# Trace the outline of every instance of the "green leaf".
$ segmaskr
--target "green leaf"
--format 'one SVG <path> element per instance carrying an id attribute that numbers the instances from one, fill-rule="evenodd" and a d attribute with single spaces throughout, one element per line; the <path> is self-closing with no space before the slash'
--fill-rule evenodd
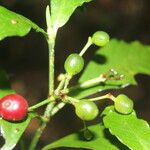
<path id="1" fill-rule="evenodd" d="M 10 89 L 5 89 L 7 88 L 3 89 L 0 89 L 0 98 L 1 98 L 7 95 L 11 94 L 15 94 L 15 91 Z"/>
<path id="2" fill-rule="evenodd" d="M 116 89 L 125 87 L 132 84 L 132 85 L 136 85 L 136 80 L 135 82 L 134 76 L 139 73 L 148 74 L 150 74 L 150 65 L 149 61 L 150 51 L 150 46 L 147 46 L 143 45 L 136 41 L 131 43 L 127 43 L 125 42 L 114 39 L 109 42 L 109 44 L 104 47 L 99 49 L 94 56 L 94 57 L 87 66 L 80 79 L 79 80 L 79 84 L 80 84 L 86 81 L 97 77 L 108 72 L 110 69 L 114 69 L 118 74 L 123 75 L 125 77 L 121 80 L 109 80 L 104 83 L 100 83 L 90 88 L 83 88 L 75 89 L 71 91 L 70 95 L 74 96 L 77 98 L 82 98 L 95 93 L 101 91 L 109 89 Z"/>
<path id="3" fill-rule="evenodd" d="M 95 125 L 91 126 L 90 125 L 89 130 L 94 134 L 95 138 L 93 140 L 89 141 L 87 141 L 83 140 L 83 137 L 81 137 L 81 134 L 77 133 L 72 134 L 64 137 L 59 140 L 52 143 L 44 147 L 42 150 L 49 150 L 54 148 L 63 147 L 69 147 L 80 148 L 84 148 L 94 150 L 119 150 L 119 149 L 123 150 L 127 150 L 128 148 L 123 145 L 113 136 L 107 131 L 109 130 L 105 130 L 104 126 L 100 124 Z"/>
<path id="4" fill-rule="evenodd" d="M 61 27 L 67 22 L 74 11 L 77 7 L 82 5 L 85 2 L 89 2 L 92 0 L 70 0 L 72 1 L 64 0 L 51 0 L 51 17 L 52 25 L 56 30 L 60 27 Z"/>
<path id="5" fill-rule="evenodd" d="M 10 150 L 14 148 L 21 136 L 27 127 L 32 118 L 36 115 L 32 114 L 34 113 L 30 113 L 27 118 L 27 119 L 21 122 L 9 122 L 5 120 L 1 119 L 0 120 L 0 127 L 1 133 L 4 139 L 5 139 L 5 143 L 1 148 L 1 150 Z"/>
<path id="6" fill-rule="evenodd" d="M 36 24 L 31 21 L 23 16 L 13 12 L 1 6 L 0 7 L 0 40 L 1 40 L 7 37 L 16 36 L 25 36 L 31 29 L 32 28 L 38 32 L 41 32 L 45 34 L 44 30 L 36 25 Z"/>
<path id="7" fill-rule="evenodd" d="M 150 129 L 149 124 L 145 121 L 137 118 L 135 112 L 134 112 L 129 115 L 124 115 L 117 113 L 114 109 L 114 107 L 109 107 L 102 113 L 106 115 L 103 119 L 104 124 L 106 128 L 108 128 L 110 132 L 118 138 L 118 140 L 133 150 L 149 150 L 150 148 Z"/>

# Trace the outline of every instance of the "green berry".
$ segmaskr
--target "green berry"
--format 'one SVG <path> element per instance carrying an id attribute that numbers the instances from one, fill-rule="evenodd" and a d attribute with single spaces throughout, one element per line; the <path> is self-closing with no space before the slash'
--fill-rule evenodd
<path id="1" fill-rule="evenodd" d="M 75 111 L 77 116 L 81 119 L 85 121 L 89 121 L 95 119 L 97 116 L 99 112 L 97 105 L 93 102 L 91 101 L 86 100 L 83 100 L 79 101 L 79 102 L 75 104 Z"/>
<path id="2" fill-rule="evenodd" d="M 65 69 L 67 73 L 71 75 L 75 75 L 79 73 L 83 69 L 84 65 L 84 59 L 78 54 L 74 53 L 74 54 L 69 55 L 66 60 L 64 66 Z"/>
<path id="3" fill-rule="evenodd" d="M 102 31 L 98 31 L 94 33 L 92 37 L 92 41 L 95 45 L 99 46 L 103 46 L 107 44 L 108 43 L 110 38 L 108 34 L 106 32 Z"/>
<path id="4" fill-rule="evenodd" d="M 120 112 L 118 113 L 126 114 L 130 114 L 133 110 L 133 101 L 126 96 L 127 95 L 121 94 L 120 95 L 116 97 L 114 106 L 115 106 L 116 111 Z"/>

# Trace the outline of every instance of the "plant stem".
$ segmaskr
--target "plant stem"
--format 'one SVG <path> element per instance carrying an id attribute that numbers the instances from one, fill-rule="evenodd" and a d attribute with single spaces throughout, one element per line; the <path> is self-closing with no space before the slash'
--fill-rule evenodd
<path id="1" fill-rule="evenodd" d="M 55 91 L 55 94 L 58 95 L 59 95 L 59 92 L 63 89 L 64 92 L 67 88 L 69 83 L 69 82 L 72 77 L 73 76 L 68 76 L 70 75 L 65 74 L 64 78 L 62 79 L 57 88 Z M 57 104 L 53 109 L 51 113 L 52 117 L 53 116 L 60 110 L 64 107 L 66 103 L 62 102 L 61 102 Z"/>
<path id="2" fill-rule="evenodd" d="M 66 73 L 66 78 L 64 86 L 64 90 L 67 89 L 67 88 L 72 77 L 71 75 L 67 74 Z"/>
<path id="3" fill-rule="evenodd" d="M 54 30 L 51 25 L 51 21 L 50 10 L 49 6 L 47 6 L 46 11 L 47 30 L 47 36 L 48 34 L 47 40 L 49 52 L 49 80 L 48 85 L 49 89 L 48 90 L 48 96 L 51 102 L 52 101 L 54 102 L 49 103 L 47 106 L 43 116 L 42 117 L 43 119 L 41 124 L 37 130 L 32 141 L 31 142 L 31 146 L 30 144 L 29 150 L 33 150 L 35 149 L 40 137 L 44 130 L 47 124 L 50 120 L 51 114 L 51 112 L 56 102 L 55 103 L 54 92 L 54 59 L 55 55 L 54 50 L 56 34 L 57 34 L 57 30 Z"/>
<path id="4" fill-rule="evenodd" d="M 54 52 L 55 38 L 50 38 L 48 39 L 49 55 L 49 90 L 48 95 L 50 96 L 49 100 L 50 98 L 50 101 L 54 101 L 55 100 L 53 96 L 54 92 Z M 52 102 L 48 104 L 46 108 L 45 112 L 43 116 L 44 119 L 45 117 L 46 121 L 44 122 L 42 122 L 40 126 L 36 132 L 29 148 L 29 150 L 34 150 L 38 142 L 40 137 L 46 126 L 47 122 L 49 122 L 51 114 L 52 113 L 50 113 L 56 102 Z"/>
<path id="5" fill-rule="evenodd" d="M 62 79 L 64 80 L 61 80 L 56 90 L 55 91 L 56 96 L 60 91 L 61 90 L 62 90 L 66 80 L 66 78 Z"/>
<path id="6" fill-rule="evenodd" d="M 53 109 L 51 113 L 51 116 L 54 116 L 58 111 L 64 107 L 66 103 L 62 102 L 60 102 L 60 103 L 56 105 Z"/>
<path id="7" fill-rule="evenodd" d="M 77 102 L 79 102 L 79 100 L 75 98 L 69 96 L 65 96 L 64 99 L 64 101 L 67 101 L 68 103 L 68 101 L 73 104 Z"/>
<path id="8" fill-rule="evenodd" d="M 107 94 L 102 96 L 101 96 L 89 99 L 91 101 L 96 101 L 104 99 L 110 99 L 114 101 L 115 97 L 110 93 Z"/>
<path id="9" fill-rule="evenodd" d="M 37 144 L 42 133 L 46 126 L 46 123 L 44 122 L 42 123 L 41 123 L 40 127 L 37 129 L 35 134 L 29 147 L 29 150 L 34 150 Z"/>
<path id="10" fill-rule="evenodd" d="M 94 78 L 90 80 L 88 80 L 80 84 L 70 88 L 69 90 L 72 91 L 70 90 L 74 90 L 78 88 L 88 88 L 96 85 L 102 82 L 105 82 L 107 79 L 102 76 L 104 75 L 102 75 L 96 78 Z"/>
<path id="11" fill-rule="evenodd" d="M 83 129 L 86 130 L 87 128 L 86 122 L 83 120 Z"/>
<path id="12" fill-rule="evenodd" d="M 51 102 L 51 100 L 49 98 L 39 103 L 37 103 L 37 104 L 32 106 L 28 108 L 28 111 L 33 111 L 33 110 L 38 108 Z"/>
<path id="13" fill-rule="evenodd" d="M 50 113 L 52 110 L 55 104 L 55 102 L 51 102 L 48 106 L 43 116 L 44 120 L 43 118 L 44 121 L 41 122 L 41 124 L 38 129 L 37 129 L 35 134 L 33 138 L 29 147 L 29 150 L 34 150 L 35 149 L 40 137 L 41 137 L 42 134 L 47 124 L 48 121 L 49 123 L 50 118 L 51 117 L 49 117 L 51 113 Z"/>
<path id="14" fill-rule="evenodd" d="M 50 40 L 49 38 L 48 42 L 49 52 L 49 96 L 51 96 L 53 94 L 54 90 L 54 56 L 55 58 L 54 51 L 54 47 L 55 43 L 54 40 Z"/>
<path id="15" fill-rule="evenodd" d="M 53 94 L 54 90 L 54 65 L 55 51 L 54 53 L 55 42 L 57 31 L 56 29 L 55 31 L 51 24 L 51 22 L 50 9 L 48 5 L 46 8 L 46 15 L 47 31 L 48 36 L 47 40 L 49 52 L 49 94 L 48 92 L 49 96 Z"/>
<path id="16" fill-rule="evenodd" d="M 84 56 L 83 55 L 92 44 L 91 36 L 90 38 L 89 36 L 87 43 L 86 44 L 79 54 L 80 56 Z"/>
<path id="17" fill-rule="evenodd" d="M 43 116 L 43 118 L 47 121 L 42 122 L 40 126 L 37 130 L 33 139 L 29 148 L 29 150 L 34 150 L 39 140 L 39 139 L 45 128 L 50 119 L 51 113 L 50 113 L 56 102 L 52 102 L 47 105 L 44 115 Z M 55 43 L 53 39 L 52 41 L 49 37 L 48 41 L 49 51 L 49 96 L 53 97 L 54 98 L 52 95 L 53 95 L 54 89 L 54 45 Z M 54 100 L 53 98 L 52 101 Z"/>

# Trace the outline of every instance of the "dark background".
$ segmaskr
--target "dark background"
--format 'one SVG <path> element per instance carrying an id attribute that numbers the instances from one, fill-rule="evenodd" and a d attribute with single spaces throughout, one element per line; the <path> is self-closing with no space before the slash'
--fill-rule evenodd
<path id="1" fill-rule="evenodd" d="M 63 64 L 67 56 L 71 53 L 81 50 L 86 41 L 88 36 L 92 35 L 96 30 L 103 30 L 109 33 L 112 38 L 116 38 L 128 41 L 138 40 L 142 43 L 147 45 L 150 44 L 150 4 L 150 0 L 93 0 L 93 2 L 87 4 L 82 7 L 77 9 L 67 24 L 59 30 L 56 43 L 56 77 L 60 72 L 64 72 Z M 16 37 L 12 38 L 8 38 L 0 42 L 0 66 L 7 70 L 10 77 L 12 88 L 16 90 L 20 94 L 26 97 L 30 105 L 36 104 L 39 100 L 46 98 L 48 86 L 48 55 L 47 44 L 44 38 L 41 34 L 31 31 L 28 35 L 22 38 Z M 41 141 L 37 149 L 46 144 L 65 135 L 73 132 L 82 127 L 82 123 L 74 114 L 72 107 L 65 107 L 61 112 L 57 114 L 48 126 L 42 137 Z M 111 91 L 117 95 L 119 92 L 127 94 L 135 100 L 135 109 L 137 110 L 138 116 L 150 122 L 150 101 L 149 103 L 150 95 L 149 93 L 150 89 L 150 77 L 146 75 L 138 74 L 136 78 L 139 84 L 138 87 L 131 86 L 122 90 L 116 91 Z M 45 20 L 45 9 L 48 2 L 45 0 L 1 0 L 0 4 L 8 8 L 29 18 L 40 26 L 46 29 Z M 33 120 L 26 132 L 25 138 L 28 143 L 32 137 L 32 136 L 38 125 L 37 120 Z M 85 54 L 85 58 L 88 63 L 95 51 L 93 46 L 93 50 L 89 51 Z M 74 84 L 76 80 L 72 80 L 72 84 Z M 42 109 L 38 111 L 42 114 Z"/>

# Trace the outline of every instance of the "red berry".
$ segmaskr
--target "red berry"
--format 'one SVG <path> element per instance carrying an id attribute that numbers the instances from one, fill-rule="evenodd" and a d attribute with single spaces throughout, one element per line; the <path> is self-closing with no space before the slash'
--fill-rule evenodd
<path id="1" fill-rule="evenodd" d="M 4 96 L 0 101 L 0 115 L 3 119 L 11 121 L 18 121 L 22 120 L 26 117 L 28 108 L 28 104 L 25 98 L 19 95 L 15 94 L 9 94 L 11 95 Z"/>

